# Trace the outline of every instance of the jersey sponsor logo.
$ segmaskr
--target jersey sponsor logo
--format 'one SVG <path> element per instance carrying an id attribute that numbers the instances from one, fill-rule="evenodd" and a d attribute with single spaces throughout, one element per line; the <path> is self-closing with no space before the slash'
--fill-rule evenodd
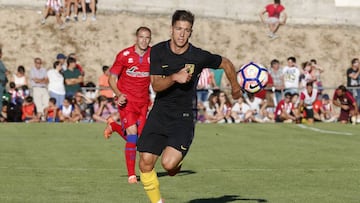
<path id="1" fill-rule="evenodd" d="M 182 145 L 180 146 L 181 150 L 187 151 L 186 150 L 188 149 Z"/>
<path id="2" fill-rule="evenodd" d="M 150 73 L 148 72 L 143 72 L 137 71 L 139 68 L 135 66 L 132 67 L 126 70 L 126 74 L 131 77 L 136 77 L 140 78 L 145 77 L 149 77 L 150 75 Z"/>
<path id="3" fill-rule="evenodd" d="M 132 58 L 128 58 L 128 63 L 134 63 L 134 59 Z"/>

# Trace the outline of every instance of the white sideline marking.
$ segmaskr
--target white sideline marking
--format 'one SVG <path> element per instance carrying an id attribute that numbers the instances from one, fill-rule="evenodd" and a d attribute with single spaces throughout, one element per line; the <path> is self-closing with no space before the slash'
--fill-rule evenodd
<path id="1" fill-rule="evenodd" d="M 324 130 L 318 128 L 306 126 L 302 124 L 298 124 L 297 126 L 301 127 L 299 128 L 308 129 L 316 132 L 323 133 L 333 134 L 342 135 L 346 135 L 351 136 L 354 134 L 347 132 L 340 132 L 336 131 Z"/>
<path id="2" fill-rule="evenodd" d="M 209 169 L 204 169 L 198 170 L 196 171 L 205 172 L 224 172 L 239 171 L 260 172 L 279 172 L 283 171 L 304 172 L 308 171 L 317 172 L 337 172 L 335 171 L 342 172 L 359 172 L 360 168 L 207 168 Z M 70 171 L 117 171 L 120 169 L 114 168 L 115 169 L 99 168 L 57 168 L 59 167 L 49 168 L 17 167 L 0 167 L 0 169 L 22 170 L 50 170 L 55 171 L 53 170 Z"/>

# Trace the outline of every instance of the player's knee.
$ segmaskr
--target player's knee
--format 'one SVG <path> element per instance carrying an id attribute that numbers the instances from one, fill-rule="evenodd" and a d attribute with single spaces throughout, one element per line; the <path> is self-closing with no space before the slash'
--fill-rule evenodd
<path id="1" fill-rule="evenodd" d="M 175 161 L 166 160 L 162 160 L 162 164 L 161 162 L 163 168 L 167 171 L 173 170 L 176 166 L 177 168 L 177 163 L 173 162 Z"/>

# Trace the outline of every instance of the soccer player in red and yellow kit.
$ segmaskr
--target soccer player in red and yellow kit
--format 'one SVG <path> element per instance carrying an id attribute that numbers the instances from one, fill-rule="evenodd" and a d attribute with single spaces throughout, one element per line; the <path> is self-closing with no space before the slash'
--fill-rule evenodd
<path id="1" fill-rule="evenodd" d="M 125 150 L 125 155 L 128 174 L 128 183 L 137 183 L 137 179 L 135 171 L 136 153 L 136 144 L 138 137 L 141 133 L 145 123 L 150 101 L 149 95 L 150 75 L 149 77 L 150 61 L 150 48 L 149 44 L 151 40 L 151 30 L 146 27 L 139 27 L 136 31 L 136 36 L 135 45 L 124 49 L 117 54 L 114 64 L 110 69 L 109 84 L 115 95 L 115 102 L 117 103 L 122 125 L 117 124 L 111 117 L 107 119 L 108 125 L 104 131 L 105 138 L 109 138 L 114 130 L 119 133 L 126 141 Z M 125 134 L 123 133 L 125 129 Z"/>

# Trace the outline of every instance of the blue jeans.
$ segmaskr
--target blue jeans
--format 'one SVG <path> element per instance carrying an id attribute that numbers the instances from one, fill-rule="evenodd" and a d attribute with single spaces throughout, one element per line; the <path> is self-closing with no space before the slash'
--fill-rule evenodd
<path id="1" fill-rule="evenodd" d="M 61 106 L 64 100 L 65 96 L 66 95 L 63 95 L 57 94 L 51 91 L 49 93 L 50 97 L 55 98 L 56 100 L 56 106 L 60 107 L 60 104 Z"/>

